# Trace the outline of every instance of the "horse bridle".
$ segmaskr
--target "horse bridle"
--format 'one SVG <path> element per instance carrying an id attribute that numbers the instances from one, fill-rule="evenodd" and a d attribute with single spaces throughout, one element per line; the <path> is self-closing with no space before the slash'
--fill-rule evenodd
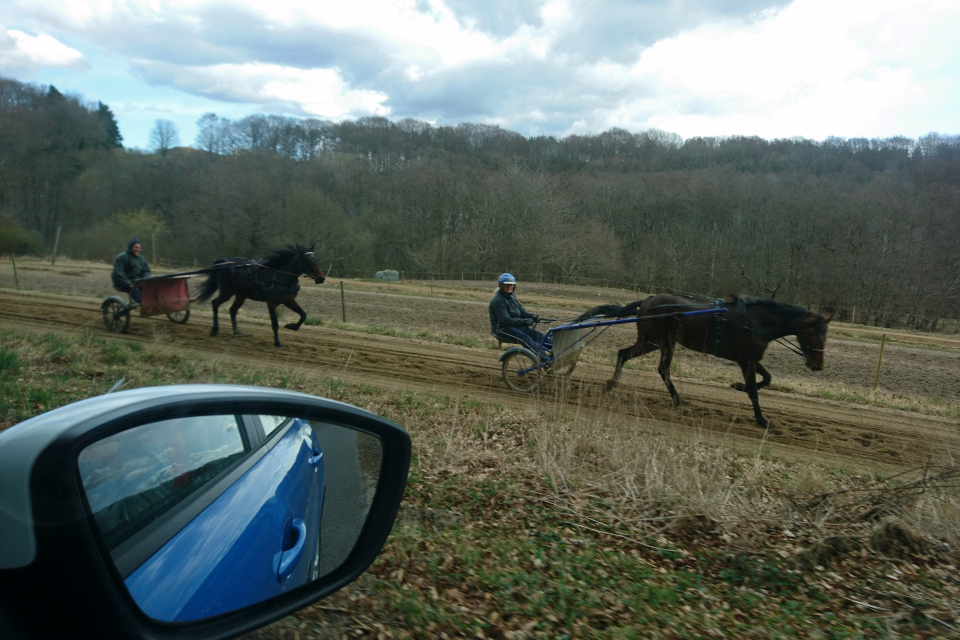
<path id="1" fill-rule="evenodd" d="M 745 329 L 771 342 L 775 342 L 781 344 L 794 353 L 801 356 L 806 357 L 815 352 L 824 352 L 824 349 L 818 349 L 800 344 L 799 335 L 797 340 L 798 344 L 794 345 L 786 336 L 778 338 L 775 338 L 766 332 L 752 325 L 742 318 L 738 316 L 734 316 L 737 320 L 741 328 Z M 827 330 L 825 327 L 804 335 L 811 335 L 815 333 L 821 333 L 826 334 Z M 729 308 L 726 313 L 730 313 Z"/>
<path id="2" fill-rule="evenodd" d="M 825 351 L 824 349 L 818 349 L 800 344 L 796 346 L 784 337 L 784 338 L 774 340 L 782 344 L 798 355 L 807 356 L 813 353 L 819 352 L 821 353 Z M 828 329 L 824 328 L 809 333 L 804 335 L 826 334 L 827 330 Z M 800 342 L 798 335 L 798 342 Z"/>

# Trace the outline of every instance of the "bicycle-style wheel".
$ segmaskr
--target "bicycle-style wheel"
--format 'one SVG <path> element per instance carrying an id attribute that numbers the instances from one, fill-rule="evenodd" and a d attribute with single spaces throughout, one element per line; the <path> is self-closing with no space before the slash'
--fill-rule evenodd
<path id="1" fill-rule="evenodd" d="M 125 333 L 129 327 L 130 321 L 129 308 L 122 301 L 112 296 L 103 302 L 102 309 L 104 323 L 108 331 L 116 333 Z"/>
<path id="2" fill-rule="evenodd" d="M 189 318 L 190 313 L 190 309 L 185 309 L 181 310 L 166 314 L 169 320 L 174 323 L 179 324 L 185 324 Z"/>
<path id="3" fill-rule="evenodd" d="M 512 390 L 525 393 L 531 392 L 536 388 L 540 381 L 542 369 L 538 367 L 539 361 L 527 351 L 517 350 L 505 358 L 502 363 L 502 376 L 505 383 Z"/>

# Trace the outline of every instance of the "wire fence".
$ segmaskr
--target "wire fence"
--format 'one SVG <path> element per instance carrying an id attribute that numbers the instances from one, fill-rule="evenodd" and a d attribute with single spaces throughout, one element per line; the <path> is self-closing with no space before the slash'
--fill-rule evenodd
<path id="1" fill-rule="evenodd" d="M 548 275 L 541 272 L 529 273 L 511 271 L 520 282 L 548 284 L 591 286 L 604 288 L 621 289 L 632 291 L 648 291 L 650 285 L 643 286 L 633 281 L 589 277 Z M 494 287 L 502 271 L 483 271 L 479 270 L 467 271 L 440 272 L 424 270 L 401 270 L 397 270 L 402 281 L 453 281 L 490 283 Z M 328 278 L 376 280 L 377 270 L 363 269 L 348 269 L 333 265 L 326 267 L 321 264 Z M 180 270 L 201 269 L 208 265 L 160 259 L 156 266 L 163 269 L 175 269 Z"/>

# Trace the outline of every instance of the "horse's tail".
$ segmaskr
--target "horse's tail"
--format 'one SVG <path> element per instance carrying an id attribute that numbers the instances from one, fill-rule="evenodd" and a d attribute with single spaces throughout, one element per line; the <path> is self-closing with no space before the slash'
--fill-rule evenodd
<path id="1" fill-rule="evenodd" d="M 620 306 L 612 304 L 606 304 L 591 309 L 577 317 L 574 321 L 579 322 L 594 318 L 621 318 L 630 316 L 636 314 L 638 308 L 642 305 L 645 300 L 640 300 L 624 306 Z"/>
<path id="2" fill-rule="evenodd" d="M 205 302 L 211 298 L 218 289 L 218 277 L 219 275 L 217 270 L 212 270 L 209 276 L 202 284 L 198 295 L 196 299 L 199 302 Z M 213 262 L 211 266 L 214 266 L 228 261 L 224 258 L 218 258 Z"/>

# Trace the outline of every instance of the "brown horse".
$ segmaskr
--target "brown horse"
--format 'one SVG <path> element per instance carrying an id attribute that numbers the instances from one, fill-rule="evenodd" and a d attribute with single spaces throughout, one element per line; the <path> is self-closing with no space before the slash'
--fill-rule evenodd
<path id="1" fill-rule="evenodd" d="M 210 267 L 210 277 L 202 284 L 197 300 L 203 303 L 219 290 L 220 295 L 212 301 L 214 320 L 211 336 L 219 332 L 218 307 L 232 297 L 237 296 L 230 309 L 230 313 L 234 334 L 239 334 L 236 317 L 237 312 L 247 298 L 267 304 L 277 348 L 282 346 L 278 336 L 277 306 L 281 304 L 300 315 L 298 322 L 285 324 L 285 328 L 297 331 L 308 315 L 295 301 L 299 288 L 298 279 L 301 274 L 312 277 L 318 285 L 326 279 L 313 253 L 313 247 L 307 248 L 298 244 L 279 249 L 260 262 L 245 258 L 235 258 L 229 261 L 223 258 L 217 259 Z"/>
<path id="2" fill-rule="evenodd" d="M 607 389 L 613 389 L 619 381 L 624 363 L 630 359 L 659 349 L 661 354 L 658 370 L 676 406 L 682 402 L 670 378 L 670 366 L 677 342 L 690 349 L 737 362 L 742 370 L 745 383 L 737 383 L 731 386 L 748 394 L 752 403 L 757 423 L 766 429 L 772 424 L 763 417 L 758 402 L 758 390 L 770 384 L 771 375 L 760 363 L 769 342 L 795 335 L 800 346 L 795 351 L 805 357 L 805 364 L 812 371 L 822 371 L 827 328 L 832 316 L 825 317 L 798 306 L 769 299 L 743 298 L 734 297 L 731 302 L 718 301 L 712 305 L 669 294 L 658 294 L 625 306 L 605 305 L 590 310 L 579 317 L 578 321 L 601 318 L 637 316 L 638 339 L 635 345 L 619 350 L 614 376 L 607 384 Z M 759 373 L 762 379 L 758 384 L 755 376 Z M 695 315 L 683 315 L 700 311 Z"/>

